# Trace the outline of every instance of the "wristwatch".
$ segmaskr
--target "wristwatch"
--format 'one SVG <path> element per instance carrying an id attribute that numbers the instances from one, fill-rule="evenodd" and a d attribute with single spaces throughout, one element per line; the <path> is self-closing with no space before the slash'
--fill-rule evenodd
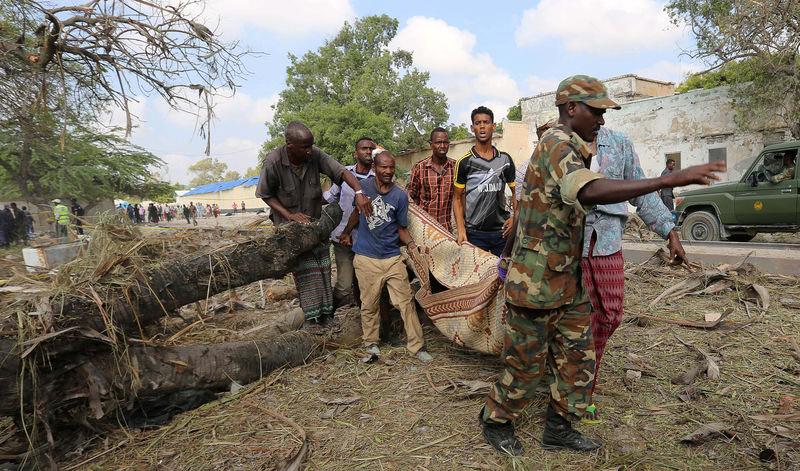
<path id="1" fill-rule="evenodd" d="M 354 194 L 356 195 L 363 194 L 363 190 L 356 190 Z"/>

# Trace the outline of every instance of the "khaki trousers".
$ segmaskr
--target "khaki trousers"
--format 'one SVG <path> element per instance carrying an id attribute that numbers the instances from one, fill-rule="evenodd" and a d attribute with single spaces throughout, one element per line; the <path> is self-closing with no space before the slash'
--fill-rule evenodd
<path id="1" fill-rule="evenodd" d="M 337 276 L 334 288 L 334 300 L 340 300 L 353 293 L 353 284 L 354 270 L 353 263 L 354 253 L 351 248 L 336 242 L 332 242 L 337 270 Z"/>
<path id="2" fill-rule="evenodd" d="M 400 255 L 385 259 L 377 259 L 356 254 L 353 260 L 353 264 L 361 293 L 361 318 L 364 346 L 379 343 L 379 332 L 380 322 L 379 307 L 381 291 L 385 284 L 392 303 L 400 312 L 407 336 L 407 348 L 411 354 L 416 354 L 424 345 L 423 333 L 417 314 L 412 292 L 405 267 Z"/>

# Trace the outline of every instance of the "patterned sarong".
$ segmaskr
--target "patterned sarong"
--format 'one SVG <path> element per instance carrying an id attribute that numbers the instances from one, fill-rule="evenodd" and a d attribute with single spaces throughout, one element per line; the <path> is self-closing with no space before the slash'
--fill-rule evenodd
<path id="1" fill-rule="evenodd" d="M 414 203 L 409 204 L 409 230 L 413 239 L 421 249 L 421 256 L 416 255 L 413 250 L 409 252 L 412 268 L 423 284 L 415 297 L 434 324 L 444 335 L 457 344 L 482 352 L 496 355 L 502 351 L 506 320 L 506 309 L 501 280 L 497 276 L 497 257 L 466 242 L 459 247 L 454 237 L 432 217 Z"/>
<path id="2" fill-rule="evenodd" d="M 332 315 L 334 311 L 333 304 L 333 292 L 331 282 L 331 262 L 328 242 L 326 241 L 297 257 L 297 268 L 293 273 L 295 283 L 301 307 L 307 319 L 315 319 L 322 315 Z"/>

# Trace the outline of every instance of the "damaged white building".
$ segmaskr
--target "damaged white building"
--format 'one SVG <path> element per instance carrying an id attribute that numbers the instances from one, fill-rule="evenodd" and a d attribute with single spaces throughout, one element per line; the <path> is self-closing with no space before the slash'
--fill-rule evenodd
<path id="1" fill-rule="evenodd" d="M 608 110 L 605 115 L 606 126 L 624 132 L 632 139 L 643 169 L 648 178 L 658 176 L 664 168 L 666 160 L 670 158 L 675 160 L 678 168 L 719 160 L 727 161 L 728 171 L 722 180 L 738 180 L 747 169 L 750 159 L 758 154 L 764 146 L 790 139 L 787 128 L 776 124 L 773 128 L 742 131 L 735 122 L 728 87 L 692 90 L 685 93 L 675 93 L 675 84 L 641 77 L 630 74 L 603 80 L 612 99 L 623 106 L 621 110 Z M 521 100 L 523 122 L 529 123 L 531 139 L 536 139 L 535 128 L 537 123 L 543 123 L 555 113 L 555 91 Z"/>

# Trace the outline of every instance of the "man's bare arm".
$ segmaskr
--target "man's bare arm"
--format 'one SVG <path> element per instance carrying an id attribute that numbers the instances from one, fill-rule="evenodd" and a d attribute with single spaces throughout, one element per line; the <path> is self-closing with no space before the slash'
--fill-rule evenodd
<path id="1" fill-rule="evenodd" d="M 711 180 L 720 180 L 716 173 L 726 171 L 726 164 L 720 161 L 716 161 L 707 164 L 689 167 L 683 170 L 655 178 L 639 180 L 624 180 L 602 179 L 594 180 L 584 185 L 578 193 L 578 199 L 582 205 L 610 204 L 617 203 L 664 188 L 683 186 L 693 184 L 711 185 Z"/>

